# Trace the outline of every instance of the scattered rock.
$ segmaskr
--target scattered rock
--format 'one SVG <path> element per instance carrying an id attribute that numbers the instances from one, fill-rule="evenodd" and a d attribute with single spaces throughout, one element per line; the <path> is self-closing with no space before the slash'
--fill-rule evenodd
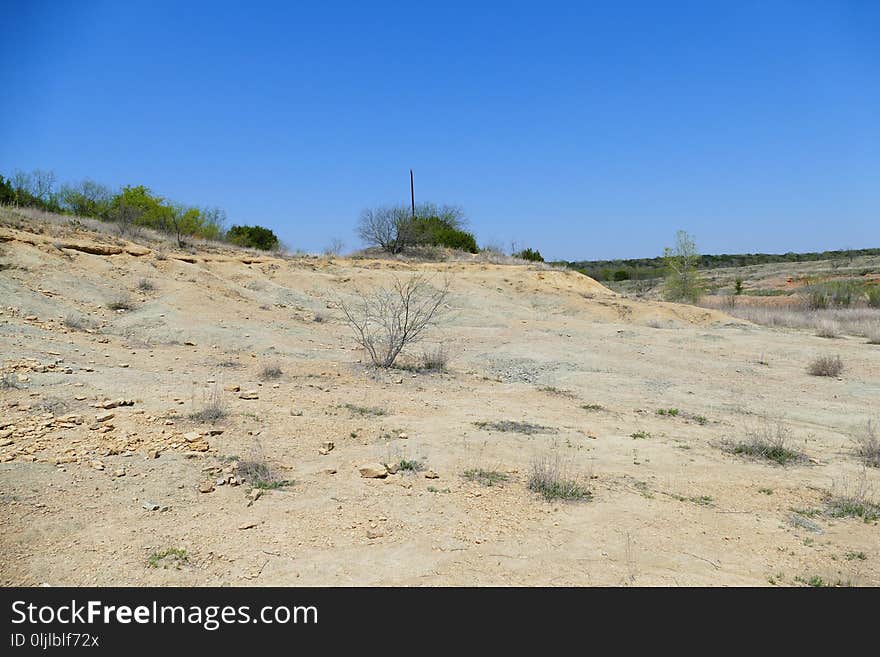
<path id="1" fill-rule="evenodd" d="M 145 510 L 150 511 L 158 511 L 161 507 L 157 504 L 149 502 L 145 502 L 142 506 Z"/>
<path id="2" fill-rule="evenodd" d="M 427 470 L 424 474 L 425 478 L 430 479 L 437 479 L 440 477 L 437 473 L 432 470 Z"/>
<path id="3" fill-rule="evenodd" d="M 96 421 L 100 423 L 105 422 L 115 417 L 115 413 L 104 413 L 96 415 Z"/>
<path id="4" fill-rule="evenodd" d="M 240 530 L 247 530 L 253 528 L 254 528 L 259 524 L 256 522 L 249 522 L 239 525 L 238 528 Z"/>
<path id="5" fill-rule="evenodd" d="M 240 386 L 238 385 L 228 385 L 224 387 L 224 390 L 228 392 L 239 392 L 240 390 Z"/>
<path id="6" fill-rule="evenodd" d="M 380 538 L 384 536 L 384 532 L 380 530 L 376 529 L 377 530 L 369 529 L 367 531 L 367 539 L 375 539 Z"/>
<path id="7" fill-rule="evenodd" d="M 198 489 L 200 493 L 212 493 L 215 489 L 214 483 L 210 481 L 200 483 Z"/>
<path id="8" fill-rule="evenodd" d="M 388 471 L 385 465 L 378 463 L 369 463 L 358 467 L 361 477 L 366 478 L 383 478 L 388 475 Z"/>
<path id="9" fill-rule="evenodd" d="M 334 442 L 330 441 L 325 441 L 319 449 L 319 454 L 326 455 L 335 448 Z"/>
<path id="10" fill-rule="evenodd" d="M 257 390 L 249 390 L 251 391 L 246 391 L 239 394 L 239 398 L 245 400 L 254 400 L 259 399 L 259 395 Z"/>

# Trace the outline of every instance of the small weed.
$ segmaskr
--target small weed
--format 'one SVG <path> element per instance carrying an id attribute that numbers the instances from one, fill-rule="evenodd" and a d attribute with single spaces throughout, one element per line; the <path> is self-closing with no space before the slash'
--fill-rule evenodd
<path id="1" fill-rule="evenodd" d="M 860 560 L 862 561 L 867 560 L 867 556 L 865 552 L 856 552 L 850 551 L 845 554 L 845 559 L 849 561 L 856 560 Z"/>
<path id="2" fill-rule="evenodd" d="M 634 439 L 649 439 L 652 437 L 650 433 L 646 431 L 641 430 L 631 433 L 630 437 Z"/>
<path id="3" fill-rule="evenodd" d="M 270 363 L 264 365 L 261 369 L 259 375 L 262 380 L 272 380 L 280 378 L 283 373 L 282 369 L 278 363 Z"/>
<path id="4" fill-rule="evenodd" d="M 760 488 L 759 487 L 758 492 L 769 496 L 774 494 L 774 493 L 773 489 L 767 488 Z"/>
<path id="5" fill-rule="evenodd" d="M 592 499 L 592 493 L 576 479 L 567 476 L 561 463 L 559 455 L 555 453 L 554 457 L 545 457 L 537 460 L 533 463 L 528 482 L 528 489 L 541 494 L 546 501 L 563 500 L 580 501 Z"/>
<path id="6" fill-rule="evenodd" d="M 400 460 L 397 464 L 399 471 L 410 472 L 419 472 L 425 470 L 425 466 L 422 462 L 414 460 L 409 460 L 404 458 Z"/>
<path id="7" fill-rule="evenodd" d="M 480 469 L 469 469 L 464 471 L 463 476 L 466 480 L 477 482 L 485 486 L 490 487 L 499 483 L 505 482 L 509 479 L 508 475 L 499 471 Z"/>
<path id="8" fill-rule="evenodd" d="M 665 408 L 661 408 L 656 411 L 656 415 L 675 417 L 679 415 L 679 409 L 675 408 L 663 409 Z"/>
<path id="9" fill-rule="evenodd" d="M 543 433 L 556 433 L 556 429 L 536 424 L 506 420 L 493 422 L 487 421 L 474 422 L 474 425 L 481 429 L 502 432 L 511 432 L 520 433 L 528 435 Z"/>
<path id="10" fill-rule="evenodd" d="M 117 295 L 111 299 L 106 303 L 106 307 L 111 310 L 130 310 L 133 306 L 133 305 L 129 297 L 125 295 Z"/>
<path id="11" fill-rule="evenodd" d="M 804 455 L 787 447 L 790 439 L 790 430 L 781 423 L 772 424 L 767 421 L 765 424 L 746 430 L 746 440 L 729 446 L 728 450 L 735 454 L 750 456 L 767 460 L 783 465 L 794 462 L 798 462 L 804 460 Z"/>
<path id="12" fill-rule="evenodd" d="M 152 568 L 161 568 L 165 569 L 170 568 L 179 569 L 188 562 L 188 555 L 186 550 L 178 548 L 169 548 L 164 550 L 153 552 L 149 557 L 147 561 L 147 565 Z"/>
<path id="13" fill-rule="evenodd" d="M 143 292 L 147 292 L 154 291 L 156 288 L 155 284 L 150 280 L 146 278 L 140 278 L 137 284 L 137 289 Z"/>
<path id="14" fill-rule="evenodd" d="M 294 481 L 280 478 L 274 470 L 269 466 L 267 462 L 261 459 L 253 459 L 251 460 L 239 460 L 235 466 L 235 474 L 237 478 L 249 484 L 254 488 L 265 490 L 272 490 L 282 488 L 293 485 Z"/>
<path id="15" fill-rule="evenodd" d="M 593 412 L 594 411 L 600 411 L 605 410 L 603 406 L 599 404 L 592 403 L 590 404 L 581 405 L 581 409 Z"/>
<path id="16" fill-rule="evenodd" d="M 363 416 L 381 416 L 386 415 L 386 411 L 384 409 L 376 407 L 371 407 L 359 406 L 349 403 L 347 403 L 342 406 L 355 414 Z"/>
<path id="17" fill-rule="evenodd" d="M 203 405 L 199 410 L 194 410 L 189 416 L 190 419 L 197 422 L 206 422 L 215 423 L 227 415 L 224 402 L 222 397 L 222 393 L 218 387 L 215 386 L 205 393 Z"/>

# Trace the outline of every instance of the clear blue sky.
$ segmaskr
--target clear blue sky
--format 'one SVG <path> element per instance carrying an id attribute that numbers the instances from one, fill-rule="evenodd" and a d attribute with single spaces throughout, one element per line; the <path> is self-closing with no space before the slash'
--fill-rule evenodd
<path id="1" fill-rule="evenodd" d="M 62 182 L 90 177 L 110 185 L 145 184 L 161 195 L 194 205 L 221 205 L 233 221 L 271 226 L 290 247 L 318 251 L 336 236 L 355 247 L 354 225 L 363 207 L 409 201 L 409 167 L 415 170 L 417 200 L 461 204 L 479 241 L 534 246 L 549 258 L 580 259 L 657 256 L 679 228 L 692 232 L 704 253 L 880 247 L 880 2 L 810 1 L 585 2 L 286 2 L 0 1 L 5 24 L 0 41 L 0 173 L 41 168 L 54 170 Z"/>

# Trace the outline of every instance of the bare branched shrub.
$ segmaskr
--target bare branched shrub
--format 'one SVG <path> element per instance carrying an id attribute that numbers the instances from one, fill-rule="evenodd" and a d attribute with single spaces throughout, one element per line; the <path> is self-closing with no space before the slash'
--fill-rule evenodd
<path id="1" fill-rule="evenodd" d="M 838 377 L 842 372 L 844 368 L 843 362 L 839 356 L 823 356 L 817 358 L 811 362 L 807 369 L 807 373 L 816 376 Z"/>
<path id="2" fill-rule="evenodd" d="M 146 278 L 140 278 L 137 285 L 139 291 L 145 292 L 154 291 L 156 288 L 155 284 L 150 280 Z"/>
<path id="3" fill-rule="evenodd" d="M 857 454 L 862 458 L 867 465 L 880 468 L 880 432 L 870 419 L 856 430 L 854 437 L 857 446 L 856 449 Z"/>
<path id="4" fill-rule="evenodd" d="M 352 303 L 339 300 L 345 319 L 354 332 L 357 343 L 367 351 L 374 365 L 385 368 L 391 367 L 403 349 L 408 345 L 418 342 L 423 336 L 424 332 L 438 320 L 449 293 L 450 283 L 447 278 L 440 287 L 434 287 L 422 274 L 415 274 L 403 281 L 395 277 L 393 284 L 389 288 L 381 287 L 368 293 L 359 292 L 359 301 Z"/>

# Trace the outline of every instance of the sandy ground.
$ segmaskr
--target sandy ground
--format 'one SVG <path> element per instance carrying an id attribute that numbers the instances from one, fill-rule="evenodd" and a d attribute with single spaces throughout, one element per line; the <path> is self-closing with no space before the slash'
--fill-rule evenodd
<path id="1" fill-rule="evenodd" d="M 0 584 L 14 585 L 790 585 L 818 577 L 833 584 L 880 585 L 880 525 L 824 512 L 827 497 L 880 489 L 880 471 L 862 466 L 852 442 L 853 427 L 880 413 L 880 348 L 857 338 L 823 339 L 804 332 L 757 327 L 704 308 L 627 299 L 578 274 L 526 266 L 457 263 L 409 264 L 370 260 L 258 257 L 233 251 L 203 254 L 164 253 L 80 231 L 67 238 L 0 228 L 0 355 L 7 386 L 0 389 Z M 453 281 L 445 321 L 430 334 L 428 343 L 444 343 L 452 356 L 447 373 L 367 368 L 335 301 L 415 269 Z M 724 446 L 767 422 L 785 424 L 806 461 L 785 467 L 729 453 Z M 531 464 L 550 455 L 591 488 L 591 500 L 548 503 L 527 487 Z M 263 460 L 293 484 L 254 498 L 249 486 L 227 483 L 234 458 Z M 403 458 L 420 461 L 439 478 L 401 472 L 382 479 L 363 479 L 357 468 L 368 462 L 394 463 Z M 840 379 L 808 376 L 806 364 L 824 354 L 839 354 L 847 367 Z M 213 390 L 220 390 L 227 415 L 214 424 L 190 420 Z M 541 424 L 546 429 L 530 435 L 482 429 L 476 423 L 504 420 Z M 471 467 L 500 471 L 509 480 L 487 487 L 461 476 Z M 150 567 L 150 557 L 171 549 L 185 550 L 187 558 Z M 283 373 L 277 380 L 260 380 L 261 368 L 277 362 Z M 127 294 L 132 309 L 113 311 L 106 303 Z M 85 329 L 69 329 L 62 321 L 70 315 L 86 319 Z M 657 415 L 660 408 L 679 408 L 678 417 Z M 133 405 L 99 408 L 119 398 Z M 155 289 L 139 290 L 143 278 Z"/>

